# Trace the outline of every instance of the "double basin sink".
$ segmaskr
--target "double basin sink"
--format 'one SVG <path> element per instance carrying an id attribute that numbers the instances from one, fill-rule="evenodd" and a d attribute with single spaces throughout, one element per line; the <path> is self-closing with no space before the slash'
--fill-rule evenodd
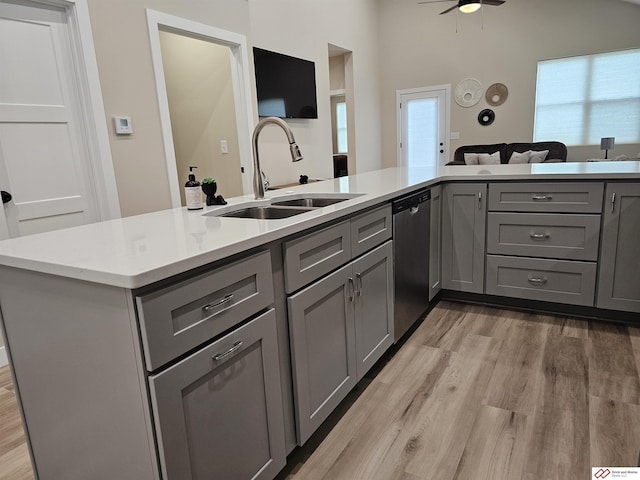
<path id="1" fill-rule="evenodd" d="M 239 218 L 259 219 L 263 220 L 270 219 L 281 219 L 286 218 L 345 201 L 360 195 L 357 194 L 339 194 L 336 196 L 328 194 L 307 194 L 303 196 L 295 195 L 288 197 L 279 197 L 272 199 L 267 205 L 255 205 L 243 207 L 236 206 L 230 210 L 228 208 L 221 211 L 216 211 L 208 212 L 204 215 L 213 216 Z"/>

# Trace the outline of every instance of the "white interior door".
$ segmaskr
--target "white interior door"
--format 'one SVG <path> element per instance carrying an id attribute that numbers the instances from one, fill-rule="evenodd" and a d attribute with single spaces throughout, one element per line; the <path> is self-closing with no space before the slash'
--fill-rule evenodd
<path id="1" fill-rule="evenodd" d="M 99 219 L 86 143 L 83 137 L 82 117 L 65 9 L 24 1 L 18 3 L 0 3 L 0 189 L 12 194 L 12 200 L 4 204 L 0 216 L 0 238 L 14 237 L 88 223 Z"/>
<path id="2" fill-rule="evenodd" d="M 399 140 L 398 155 L 400 166 L 420 167 L 425 166 L 443 165 L 448 162 L 449 139 L 449 112 L 450 86 L 428 87 L 398 91 L 397 96 L 398 102 L 398 136 Z"/>

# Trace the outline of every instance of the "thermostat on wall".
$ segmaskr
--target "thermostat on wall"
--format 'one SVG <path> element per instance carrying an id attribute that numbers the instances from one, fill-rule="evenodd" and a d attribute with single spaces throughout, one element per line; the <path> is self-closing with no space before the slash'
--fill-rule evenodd
<path id="1" fill-rule="evenodd" d="M 119 116 L 114 116 L 115 132 L 122 135 L 129 135 L 133 133 L 131 117 Z"/>

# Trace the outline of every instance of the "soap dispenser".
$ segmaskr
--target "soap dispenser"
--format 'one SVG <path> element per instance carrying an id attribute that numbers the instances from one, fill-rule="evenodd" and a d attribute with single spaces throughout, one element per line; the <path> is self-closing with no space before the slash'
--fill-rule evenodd
<path id="1" fill-rule="evenodd" d="M 200 182 L 197 181 L 193 172 L 193 169 L 198 168 L 195 166 L 189 166 L 189 175 L 188 180 L 185 184 L 185 197 L 188 210 L 196 210 L 203 209 L 202 191 Z"/>

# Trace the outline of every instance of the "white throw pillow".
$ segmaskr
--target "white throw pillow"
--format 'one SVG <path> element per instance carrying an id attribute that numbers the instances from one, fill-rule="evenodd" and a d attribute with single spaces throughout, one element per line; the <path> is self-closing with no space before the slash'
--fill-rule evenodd
<path id="1" fill-rule="evenodd" d="M 464 153 L 464 160 L 466 165 L 478 165 L 478 155 L 480 154 L 474 153 Z"/>
<path id="2" fill-rule="evenodd" d="M 521 152 L 523 153 L 516 152 L 514 151 L 511 156 L 508 163 L 511 164 L 524 164 L 529 163 L 530 155 L 531 155 L 531 151 Z"/>
<path id="3" fill-rule="evenodd" d="M 546 158 L 549 152 L 549 150 L 539 151 L 531 151 L 527 152 L 531 154 L 530 155 L 529 163 L 542 163 Z"/>
<path id="4" fill-rule="evenodd" d="M 485 154 L 487 153 L 478 154 L 478 164 L 481 165 L 489 165 L 500 164 L 500 151 L 497 151 L 492 154 Z"/>

